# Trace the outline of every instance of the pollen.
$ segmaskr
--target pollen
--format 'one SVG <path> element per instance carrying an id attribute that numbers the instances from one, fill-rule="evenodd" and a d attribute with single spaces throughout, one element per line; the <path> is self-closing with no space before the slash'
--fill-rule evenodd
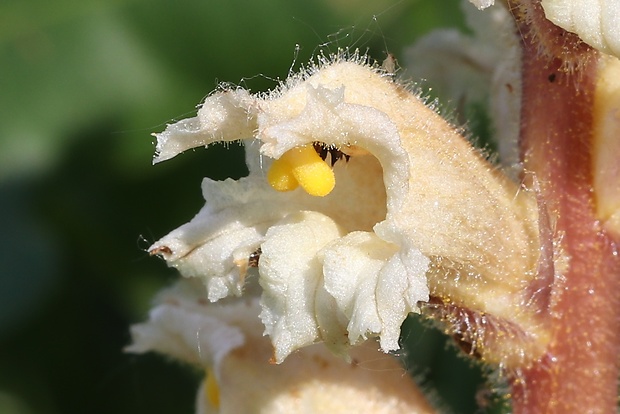
<path id="1" fill-rule="evenodd" d="M 317 153 L 312 144 L 291 149 L 283 154 L 279 159 L 275 160 L 270 169 L 267 176 L 268 181 L 271 186 L 278 191 L 290 191 L 300 186 L 310 195 L 322 197 L 327 195 L 331 192 L 335 185 L 335 177 L 331 168 Z"/>
<path id="2" fill-rule="evenodd" d="M 212 370 L 207 368 L 206 373 L 206 378 L 204 386 L 204 391 L 207 399 L 210 405 L 216 409 L 219 409 L 220 403 L 220 397 L 219 386 Z"/>

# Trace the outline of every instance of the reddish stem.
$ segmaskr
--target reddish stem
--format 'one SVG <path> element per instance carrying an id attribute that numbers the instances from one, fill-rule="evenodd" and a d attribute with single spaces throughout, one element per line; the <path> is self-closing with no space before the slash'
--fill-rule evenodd
<path id="1" fill-rule="evenodd" d="M 568 259 L 568 267 L 554 282 L 550 319 L 553 336 L 547 354 L 532 367 L 517 372 L 512 379 L 513 410 L 515 414 L 532 413 L 617 413 L 617 394 L 618 364 L 620 352 L 620 262 L 612 240 L 604 232 L 595 216 L 592 180 L 592 116 L 597 68 L 596 53 L 587 49 L 572 74 L 566 71 L 566 61 L 543 55 L 538 37 L 525 35 L 523 41 L 523 85 L 521 146 L 526 170 L 535 173 L 551 215 L 556 219 L 556 233 L 563 235 L 561 246 Z M 529 20 L 521 25 L 522 34 L 532 33 Z"/>

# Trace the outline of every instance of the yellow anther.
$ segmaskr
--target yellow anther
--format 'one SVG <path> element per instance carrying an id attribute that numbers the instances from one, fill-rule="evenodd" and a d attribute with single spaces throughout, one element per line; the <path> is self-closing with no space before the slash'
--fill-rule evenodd
<path id="1" fill-rule="evenodd" d="M 298 187 L 299 184 L 293 174 L 291 165 L 282 158 L 281 158 L 274 161 L 268 172 L 267 177 L 269 183 L 275 190 L 283 192 L 286 191 L 291 191 Z"/>
<path id="2" fill-rule="evenodd" d="M 289 191 L 294 189 L 299 185 L 309 194 L 315 196 L 325 196 L 331 192 L 335 185 L 335 177 L 333 172 L 329 165 L 319 156 L 312 145 L 308 145 L 294 148 L 286 152 L 281 158 L 274 161 L 268 173 L 267 177 L 268 181 L 273 188 L 279 191 Z"/>
<path id="3" fill-rule="evenodd" d="M 206 373 L 206 378 L 204 386 L 204 390 L 207 400 L 212 407 L 218 409 L 220 405 L 220 397 L 219 386 L 212 370 L 207 368 Z"/>

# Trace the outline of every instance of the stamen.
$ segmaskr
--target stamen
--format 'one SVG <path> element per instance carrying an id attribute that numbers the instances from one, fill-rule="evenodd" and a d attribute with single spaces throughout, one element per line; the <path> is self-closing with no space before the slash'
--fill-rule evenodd
<path id="1" fill-rule="evenodd" d="M 297 147 L 288 151 L 280 158 L 274 161 L 268 173 L 267 177 L 268 181 L 273 188 L 279 191 L 290 191 L 294 189 L 299 185 L 309 194 L 315 196 L 325 196 L 331 192 L 335 185 L 335 177 L 333 172 L 330 167 L 315 150 L 313 145 L 304 145 L 306 146 Z"/>
<path id="2" fill-rule="evenodd" d="M 297 188 L 299 185 L 292 172 L 292 166 L 284 159 L 286 155 L 285 153 L 284 156 L 274 161 L 269 170 L 267 175 L 267 179 L 269 183 L 275 190 L 283 192 L 287 191 L 291 191 Z"/>
<path id="3" fill-rule="evenodd" d="M 347 163 L 350 159 L 350 155 L 346 154 L 334 146 L 329 145 L 319 142 L 314 142 L 313 146 L 315 150 L 322 160 L 327 161 L 328 154 L 332 157 L 330 161 L 332 168 L 338 160 L 344 159 Z"/>

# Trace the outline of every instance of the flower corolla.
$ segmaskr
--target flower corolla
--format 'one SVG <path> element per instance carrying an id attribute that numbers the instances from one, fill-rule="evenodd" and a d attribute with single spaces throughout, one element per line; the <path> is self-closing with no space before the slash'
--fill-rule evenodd
<path id="1" fill-rule="evenodd" d="M 125 349 L 131 353 L 158 352 L 190 365 L 206 373 L 196 397 L 196 414 L 287 413 L 328 412 L 333 413 L 368 412 L 383 414 L 408 412 L 422 414 L 430 414 L 435 412 L 395 358 L 379 353 L 374 339 L 352 350 L 350 362 L 336 356 L 319 344 L 305 348 L 289 358 L 281 365 L 270 364 L 271 344 L 262 334 L 262 326 L 258 317 L 260 306 L 257 298 L 224 300 L 220 303 L 209 303 L 204 286 L 198 280 L 182 280 L 174 286 L 160 292 L 147 322 L 131 326 L 133 343 Z"/>
<path id="2" fill-rule="evenodd" d="M 261 289 L 260 316 L 274 347 L 274 360 L 280 364 L 292 351 L 322 341 L 335 353 L 345 355 L 349 347 L 378 336 L 383 352 L 399 349 L 400 326 L 409 313 L 416 312 L 433 297 L 485 313 L 527 320 L 515 307 L 525 301 L 528 282 L 534 278 L 539 258 L 536 198 L 494 168 L 459 132 L 390 74 L 356 56 L 326 58 L 283 83 L 271 93 L 254 95 L 241 88 L 227 88 L 207 97 L 195 117 L 172 124 L 157 136 L 156 162 L 167 160 L 186 150 L 216 142 L 244 141 L 249 175 L 238 180 L 215 181 L 206 178 L 202 184 L 206 205 L 192 220 L 155 243 L 150 249 L 187 277 L 198 277 L 203 281 L 211 301 L 242 294 L 248 274 L 256 268 Z"/>

